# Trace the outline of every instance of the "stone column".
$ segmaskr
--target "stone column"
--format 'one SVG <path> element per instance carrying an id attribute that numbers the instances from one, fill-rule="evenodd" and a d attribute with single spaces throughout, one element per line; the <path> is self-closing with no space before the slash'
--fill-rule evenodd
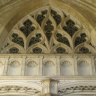
<path id="1" fill-rule="evenodd" d="M 43 80 L 42 83 L 43 87 L 42 88 L 42 96 L 57 96 L 58 90 L 58 81 L 57 80 L 49 79 L 45 79 L 47 80 Z"/>

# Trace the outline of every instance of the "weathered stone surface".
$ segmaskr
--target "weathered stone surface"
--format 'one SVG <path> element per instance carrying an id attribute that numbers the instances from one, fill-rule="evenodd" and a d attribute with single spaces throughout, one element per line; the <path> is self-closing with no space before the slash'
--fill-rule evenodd
<path id="1" fill-rule="evenodd" d="M 0 54 L 0 96 L 13 96 L 11 95 L 20 96 L 96 96 L 96 0 L 0 0 L 0 52 L 4 54 Z M 78 49 L 79 53 L 75 52 L 76 48 Z M 53 49 L 57 49 L 57 53 L 53 50 Z M 1 48 L 2 49 L 6 50 L 1 52 Z M 18 54 L 19 50 L 22 54 Z M 46 46 L 41 48 L 41 45 Z M 7 55 L 7 52 L 12 53 Z M 67 48 L 65 50 L 62 46 Z M 69 46 L 70 47 L 72 51 L 69 50 Z M 16 52 L 17 54 L 11 54 Z M 43 48 L 45 51 L 42 52 Z M 65 11 L 66 15 L 63 13 Z M 33 53 L 31 52 L 33 49 Z M 44 54 L 37 54 L 42 53 Z"/>

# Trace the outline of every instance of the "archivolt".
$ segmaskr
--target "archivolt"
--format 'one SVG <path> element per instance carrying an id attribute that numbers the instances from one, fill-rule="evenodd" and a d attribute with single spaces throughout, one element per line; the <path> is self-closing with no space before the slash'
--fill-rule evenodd
<path id="1" fill-rule="evenodd" d="M 34 88 L 25 87 L 19 86 L 14 86 L 10 85 L 12 86 L 8 85 L 10 86 L 4 86 L 0 87 L 0 95 L 5 95 L 3 96 L 7 95 L 11 95 L 9 96 L 13 95 L 11 96 L 16 95 L 28 95 L 26 96 L 33 95 L 31 96 L 35 95 L 33 96 L 37 95 L 36 96 L 41 94 L 40 91 Z"/>
<path id="2" fill-rule="evenodd" d="M 84 27 L 78 20 L 74 20 L 70 15 L 67 15 L 64 11 L 54 8 L 50 7 L 46 7 L 44 8 L 42 10 L 42 8 L 38 10 L 33 13 L 31 13 L 23 18 L 20 22 L 18 22 L 11 31 L 7 39 L 7 40 L 1 50 L 1 53 L 61 53 L 94 53 L 95 51 L 95 50 L 90 41 L 90 35 L 88 32 L 88 30 L 84 29 Z"/>
<path id="3" fill-rule="evenodd" d="M 58 90 L 58 94 L 59 96 L 63 96 L 76 93 L 78 94 L 80 92 L 84 92 L 82 93 L 86 92 L 84 93 L 89 92 L 91 93 L 92 91 L 95 92 L 96 90 L 96 86 L 86 86 L 80 85 L 82 86 L 76 86 L 70 87 L 60 90 Z"/>

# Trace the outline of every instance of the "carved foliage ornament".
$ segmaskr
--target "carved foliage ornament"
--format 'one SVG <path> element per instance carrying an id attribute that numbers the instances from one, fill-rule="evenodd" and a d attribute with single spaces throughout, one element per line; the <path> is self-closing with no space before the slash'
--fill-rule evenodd
<path id="1" fill-rule="evenodd" d="M 80 24 L 76 24 L 78 23 L 69 16 L 69 15 L 67 16 L 62 10 L 58 10 L 53 8 L 46 8 L 35 12 L 35 13 L 30 14 L 20 21 L 12 30 L 11 34 L 8 38 L 8 42 L 4 45 L 1 51 L 1 53 L 61 53 L 82 53 L 91 53 L 93 47 L 90 45 L 89 34 L 86 34 L 86 31 L 83 30 L 83 28 L 81 28 Z"/>
<path id="2" fill-rule="evenodd" d="M 34 61 L 30 61 L 25 65 L 30 68 L 32 67 L 36 67 L 37 65 L 38 64 Z"/>
<path id="3" fill-rule="evenodd" d="M 67 88 L 60 90 L 58 90 L 58 94 L 59 96 L 63 96 L 64 94 L 64 96 L 69 94 L 81 92 L 89 92 L 96 91 L 96 86 L 75 86 Z"/>
<path id="4" fill-rule="evenodd" d="M 13 94 L 18 93 L 25 93 L 23 94 L 27 93 L 31 95 L 35 95 L 40 93 L 40 91 L 36 90 L 38 89 L 25 87 L 19 86 L 3 86 L 1 87 L 0 88 L 0 93 L 4 93 L 2 94 L 7 93 L 12 93 L 10 94 L 15 93 Z"/>

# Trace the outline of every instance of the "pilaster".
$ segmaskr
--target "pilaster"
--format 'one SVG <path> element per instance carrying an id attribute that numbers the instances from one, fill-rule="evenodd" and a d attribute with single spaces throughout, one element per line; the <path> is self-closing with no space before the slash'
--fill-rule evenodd
<path id="1" fill-rule="evenodd" d="M 57 96 L 58 90 L 58 81 L 57 80 L 49 79 L 45 79 L 47 80 L 43 80 L 42 83 L 43 89 L 42 87 L 42 92 L 43 96 Z"/>

